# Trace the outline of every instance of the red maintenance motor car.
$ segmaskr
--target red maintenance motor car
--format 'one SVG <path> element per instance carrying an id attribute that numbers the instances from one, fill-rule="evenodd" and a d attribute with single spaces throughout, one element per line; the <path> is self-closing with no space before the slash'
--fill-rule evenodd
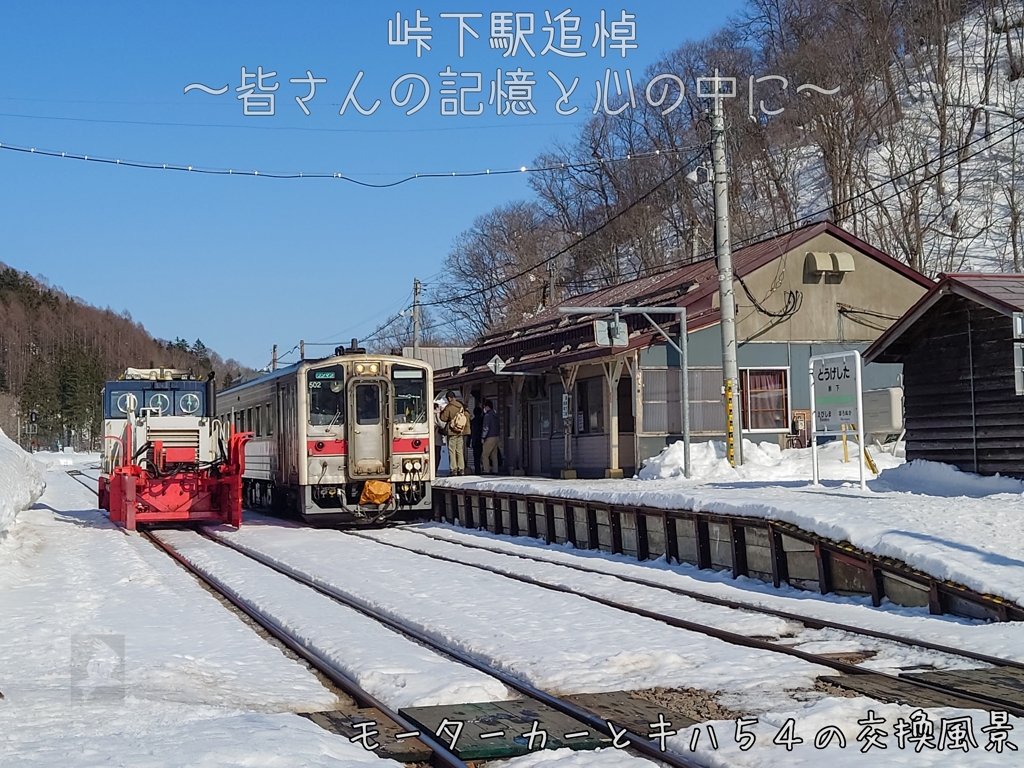
<path id="1" fill-rule="evenodd" d="M 237 432 L 233 425 L 216 420 L 216 396 L 213 373 L 205 382 L 198 381 L 190 372 L 164 368 L 144 369 L 129 368 L 118 380 L 105 384 L 103 399 L 105 433 L 98 492 L 100 507 L 107 511 L 112 521 L 132 531 L 138 523 L 179 522 L 222 523 L 238 527 L 241 523 L 242 507 L 241 477 L 244 471 L 244 446 L 252 434 Z"/>

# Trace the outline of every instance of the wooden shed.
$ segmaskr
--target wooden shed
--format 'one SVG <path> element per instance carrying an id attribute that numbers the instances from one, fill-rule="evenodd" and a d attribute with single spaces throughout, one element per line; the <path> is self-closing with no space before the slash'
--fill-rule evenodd
<path id="1" fill-rule="evenodd" d="M 868 348 L 863 357 L 867 363 L 903 363 L 903 375 L 907 460 L 923 459 L 955 465 L 963 471 L 1024 477 L 1024 382 L 1021 378 L 1021 318 L 1024 311 L 1024 275 L 970 274 L 941 275 L 937 284 Z"/>

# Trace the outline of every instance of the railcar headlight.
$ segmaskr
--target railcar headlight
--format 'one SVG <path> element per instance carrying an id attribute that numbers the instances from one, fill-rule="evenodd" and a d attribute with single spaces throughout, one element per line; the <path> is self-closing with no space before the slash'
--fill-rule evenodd
<path id="1" fill-rule="evenodd" d="M 409 459 L 405 459 L 402 464 L 404 472 L 409 472 L 413 471 L 413 461 Z"/>
<path id="2" fill-rule="evenodd" d="M 414 472 L 418 472 L 421 471 L 423 465 L 421 459 L 415 459 L 412 463 Z"/>
<path id="3" fill-rule="evenodd" d="M 372 363 L 369 367 L 369 371 L 371 374 L 375 374 L 379 371 L 379 367 L 376 363 Z"/>
<path id="4" fill-rule="evenodd" d="M 357 373 L 361 374 L 365 371 L 365 367 L 362 363 L 355 365 L 355 369 Z"/>

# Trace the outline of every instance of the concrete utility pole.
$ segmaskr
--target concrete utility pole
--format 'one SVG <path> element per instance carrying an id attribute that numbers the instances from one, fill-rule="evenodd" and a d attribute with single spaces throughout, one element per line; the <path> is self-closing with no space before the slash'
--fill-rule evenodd
<path id="1" fill-rule="evenodd" d="M 725 143 L 725 127 L 722 98 L 714 98 L 711 122 L 715 223 L 715 243 L 719 282 L 723 367 L 724 382 L 732 382 L 731 390 L 735 399 L 733 406 L 735 417 L 727 428 L 727 446 L 734 449 L 730 459 L 734 466 L 742 464 L 742 422 L 735 322 L 736 313 L 730 233 L 728 190 L 728 172 Z"/>
<path id="2" fill-rule="evenodd" d="M 413 306 L 412 310 L 413 316 L 413 355 L 414 359 L 419 359 L 420 343 L 420 304 L 421 284 L 418 279 L 414 279 L 413 297 Z"/>
<path id="3" fill-rule="evenodd" d="M 277 370 L 278 354 L 278 345 L 274 344 L 273 347 L 271 367 L 272 372 Z"/>

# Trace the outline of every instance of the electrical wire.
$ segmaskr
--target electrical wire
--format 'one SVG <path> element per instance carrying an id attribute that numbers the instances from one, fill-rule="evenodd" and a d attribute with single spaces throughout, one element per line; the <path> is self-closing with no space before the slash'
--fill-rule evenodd
<path id="1" fill-rule="evenodd" d="M 696 156 L 680 164 L 678 168 L 666 176 L 653 187 L 596 227 L 583 235 L 576 240 L 550 256 L 531 266 L 503 279 L 468 293 L 421 303 L 421 306 L 435 306 L 456 303 L 503 286 L 548 264 L 600 232 L 634 208 L 645 201 L 657 192 L 670 181 L 687 169 Z"/>
<path id="2" fill-rule="evenodd" d="M 613 158 L 599 159 L 576 163 L 563 163 L 532 167 L 524 165 L 517 168 L 508 168 L 495 170 L 412 173 L 390 182 L 370 182 L 338 172 L 289 172 L 249 170 L 242 170 L 149 162 L 100 157 L 0 143 L 0 150 L 28 154 L 149 170 L 162 170 L 218 176 L 241 176 L 277 179 L 337 179 L 366 188 L 383 189 L 396 187 L 419 179 L 466 178 L 496 177 L 524 173 L 538 173 L 556 171 L 597 169 L 608 163 L 622 163 L 681 153 L 686 149 L 659 150 Z"/>

